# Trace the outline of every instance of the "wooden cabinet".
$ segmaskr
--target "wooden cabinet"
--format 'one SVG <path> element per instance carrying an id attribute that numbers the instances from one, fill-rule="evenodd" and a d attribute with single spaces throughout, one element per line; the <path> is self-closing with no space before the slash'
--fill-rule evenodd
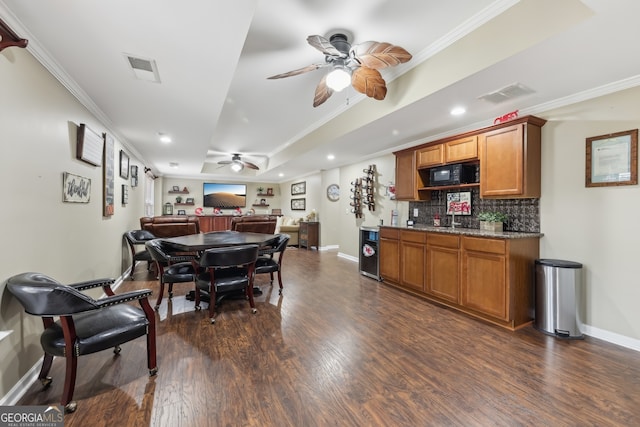
<path id="1" fill-rule="evenodd" d="M 444 158 L 446 163 L 471 161 L 473 160 L 477 160 L 478 156 L 477 135 L 473 135 L 446 142 L 443 144 L 444 152 Z"/>
<path id="2" fill-rule="evenodd" d="M 379 273 L 382 278 L 396 283 L 400 282 L 400 250 L 399 229 L 381 227 L 379 234 Z"/>
<path id="3" fill-rule="evenodd" d="M 319 250 L 319 222 L 309 222 L 301 221 L 299 224 L 299 248 L 305 247 L 307 249 L 314 246 Z"/>
<path id="4" fill-rule="evenodd" d="M 460 237 L 455 235 L 449 235 L 430 233 L 427 236 L 426 259 L 426 291 L 436 297 L 455 303 L 460 302 L 459 289 L 459 283 L 460 257 L 459 253 L 460 241 Z"/>
<path id="5" fill-rule="evenodd" d="M 400 283 L 406 287 L 420 291 L 424 290 L 426 259 L 426 233 L 419 231 L 414 231 L 402 230 L 400 233 L 400 279 Z"/>
<path id="6" fill-rule="evenodd" d="M 396 157 L 396 200 L 429 200 L 435 187 L 429 187 L 429 178 L 430 168 L 443 164 L 458 163 L 479 163 L 480 172 L 479 183 L 457 185 L 437 188 L 439 190 L 471 187 L 480 185 L 480 198 L 540 198 L 541 148 L 541 128 L 547 121 L 533 116 L 527 116 L 505 123 L 459 135 L 451 139 L 445 139 L 394 153 Z"/>
<path id="7" fill-rule="evenodd" d="M 396 154 L 396 180 L 395 184 L 396 188 L 396 200 L 418 200 L 417 190 L 418 186 L 417 181 L 417 172 L 415 158 L 415 151 L 409 151 Z"/>
<path id="8" fill-rule="evenodd" d="M 231 221 L 234 216 L 226 215 L 221 215 L 219 216 L 202 216 L 198 218 L 199 222 L 200 232 L 205 233 L 215 231 L 221 231 L 230 230 L 231 226 Z"/>
<path id="9" fill-rule="evenodd" d="M 509 299 L 506 272 L 506 240 L 463 237 L 462 270 L 461 303 L 466 307 L 502 320 L 508 320 Z"/>
<path id="10" fill-rule="evenodd" d="M 530 323 L 533 317 L 534 262 L 539 256 L 539 237 L 531 237 L 507 239 L 471 236 L 382 227 L 380 233 L 380 274 L 385 282 L 427 299 L 512 330 Z"/>
<path id="11" fill-rule="evenodd" d="M 443 164 L 445 160 L 443 144 L 437 144 L 416 151 L 416 164 L 417 168 L 427 167 L 439 165 Z"/>
<path id="12" fill-rule="evenodd" d="M 463 162 L 477 160 L 478 156 L 477 135 L 472 135 L 441 143 L 429 146 L 416 150 L 416 166 L 418 169 L 441 165 L 446 163 Z"/>
<path id="13" fill-rule="evenodd" d="M 478 140 L 478 144 L 480 148 L 480 194 L 482 198 L 540 198 L 541 144 L 541 126 L 546 122 L 540 119 L 532 118 L 528 121 L 500 128 L 480 134 Z"/>
<path id="14" fill-rule="evenodd" d="M 461 305 L 470 312 L 498 324 L 514 329 L 529 323 L 533 319 L 534 263 L 539 256 L 539 238 L 507 239 L 495 239 L 463 236 L 461 244 Z"/>

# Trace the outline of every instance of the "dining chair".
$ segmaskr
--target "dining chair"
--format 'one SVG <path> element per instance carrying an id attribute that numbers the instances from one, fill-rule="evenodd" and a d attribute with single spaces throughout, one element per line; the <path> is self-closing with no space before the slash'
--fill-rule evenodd
<path id="1" fill-rule="evenodd" d="M 192 262 L 196 259 L 196 255 L 175 255 L 159 238 L 145 242 L 145 246 L 156 266 L 158 273 L 158 278 L 160 285 L 159 295 L 156 302 L 155 309 L 159 309 L 164 293 L 165 284 L 168 284 L 168 294 L 170 300 L 173 296 L 173 283 L 192 283 L 195 279 L 196 270 Z"/>
<path id="2" fill-rule="evenodd" d="M 274 275 L 277 271 L 279 286 L 279 293 L 281 294 L 283 289 L 282 274 L 281 276 L 283 256 L 288 244 L 290 237 L 288 234 L 279 234 L 277 239 L 268 247 L 260 248 L 259 252 L 259 256 L 256 261 L 255 268 L 256 274 L 261 274 L 270 273 L 270 283 L 273 285 Z"/>
<path id="3" fill-rule="evenodd" d="M 206 250 L 201 254 L 199 261 L 193 261 L 198 267 L 195 283 L 195 309 L 200 310 L 201 291 L 209 295 L 209 316 L 211 324 L 215 323 L 216 305 L 225 296 L 233 292 L 243 291 L 244 295 L 248 298 L 252 313 L 257 313 L 253 296 L 253 285 L 255 273 L 255 263 L 258 256 L 258 245 L 242 245 L 236 246 L 214 248 Z"/>
<path id="4" fill-rule="evenodd" d="M 42 318 L 44 329 L 39 340 L 44 351 L 43 363 L 38 378 L 46 389 L 53 381 L 48 375 L 51 368 L 54 356 L 65 357 L 66 363 L 65 379 L 61 403 L 69 413 L 76 410 L 77 404 L 73 399 L 77 370 L 77 360 L 79 356 L 90 354 L 112 348 L 116 357 L 120 352 L 120 345 L 145 335 L 147 342 L 147 364 L 150 377 L 157 374 L 155 314 L 147 300 L 152 290 L 146 289 L 131 291 L 117 295 L 111 290 L 114 279 L 99 279 L 65 285 L 41 273 L 27 272 L 8 278 L 7 289 L 22 305 L 27 313 Z M 94 299 L 81 291 L 101 286 L 107 297 Z M 140 308 L 127 304 L 136 300 L 140 303 Z M 54 317 L 60 318 L 54 322 Z"/>
<path id="5" fill-rule="evenodd" d="M 156 238 L 149 230 L 131 230 L 124 233 L 124 236 L 129 246 L 131 252 L 132 262 L 129 278 L 133 281 L 133 274 L 135 267 L 136 261 L 147 261 L 147 268 L 149 271 L 152 261 L 151 254 L 146 249 L 138 250 L 136 246 L 145 245 L 146 242 Z"/>

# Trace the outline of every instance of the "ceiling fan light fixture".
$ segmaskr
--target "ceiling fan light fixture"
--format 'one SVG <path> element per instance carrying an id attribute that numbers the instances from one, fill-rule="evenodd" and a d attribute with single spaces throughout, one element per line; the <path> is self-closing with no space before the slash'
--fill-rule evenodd
<path id="1" fill-rule="evenodd" d="M 231 168 L 234 172 L 238 172 L 242 170 L 243 169 L 243 165 L 241 163 L 233 161 L 235 162 L 231 164 Z"/>
<path id="2" fill-rule="evenodd" d="M 351 74 L 344 68 L 340 66 L 336 66 L 326 77 L 326 83 L 328 87 L 335 91 L 340 92 L 351 84 Z"/>

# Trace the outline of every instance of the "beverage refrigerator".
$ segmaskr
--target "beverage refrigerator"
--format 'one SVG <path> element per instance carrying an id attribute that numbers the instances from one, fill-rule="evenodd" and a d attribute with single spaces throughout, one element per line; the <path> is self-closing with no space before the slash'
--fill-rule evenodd
<path id="1" fill-rule="evenodd" d="M 379 255 L 378 251 L 379 229 L 378 227 L 364 226 L 360 226 L 360 243 L 359 266 L 360 272 L 361 274 L 375 279 L 380 281 L 379 270 Z"/>

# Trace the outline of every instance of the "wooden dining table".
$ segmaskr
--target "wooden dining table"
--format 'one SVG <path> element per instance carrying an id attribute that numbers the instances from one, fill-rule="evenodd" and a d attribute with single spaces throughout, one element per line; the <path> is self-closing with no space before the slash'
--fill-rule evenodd
<path id="1" fill-rule="evenodd" d="M 193 234 L 169 238 L 160 239 L 175 251 L 186 252 L 201 252 L 205 250 L 213 248 L 255 244 L 262 246 L 268 246 L 277 240 L 279 236 L 272 234 L 255 233 L 249 232 L 225 231 L 217 231 L 213 232 Z"/>

